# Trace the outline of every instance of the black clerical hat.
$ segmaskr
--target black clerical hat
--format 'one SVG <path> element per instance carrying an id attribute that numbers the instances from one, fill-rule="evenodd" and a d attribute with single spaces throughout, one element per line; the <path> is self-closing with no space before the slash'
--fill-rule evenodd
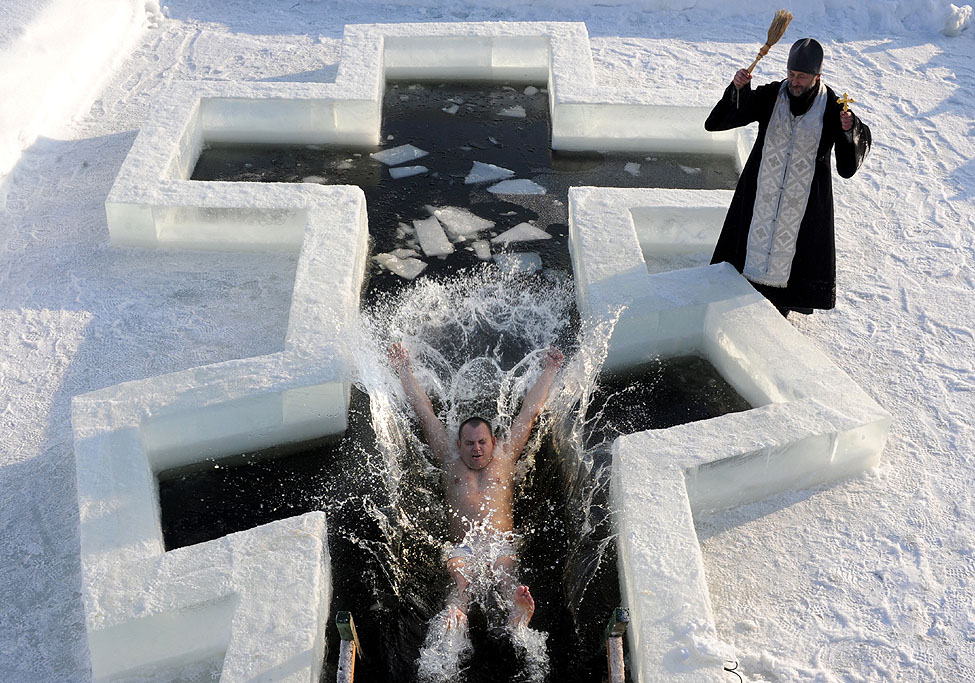
<path id="1" fill-rule="evenodd" d="M 788 60 L 787 67 L 790 70 L 802 72 L 817 75 L 821 73 L 824 54 L 821 44 L 814 39 L 810 38 L 805 38 L 797 41 L 791 48 Z"/>

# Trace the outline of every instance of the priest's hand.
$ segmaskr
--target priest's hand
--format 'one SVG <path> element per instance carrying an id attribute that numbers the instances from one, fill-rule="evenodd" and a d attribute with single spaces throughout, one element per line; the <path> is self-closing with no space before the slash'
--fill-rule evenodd
<path id="1" fill-rule="evenodd" d="M 736 73 L 733 79 L 733 84 L 735 85 L 736 89 L 740 91 L 744 86 L 752 80 L 752 76 L 746 69 L 739 69 Z"/>
<path id="2" fill-rule="evenodd" d="M 854 122 L 854 116 L 852 112 L 848 110 L 846 111 L 840 111 L 840 118 L 841 124 L 843 131 L 849 131 L 852 129 Z"/>

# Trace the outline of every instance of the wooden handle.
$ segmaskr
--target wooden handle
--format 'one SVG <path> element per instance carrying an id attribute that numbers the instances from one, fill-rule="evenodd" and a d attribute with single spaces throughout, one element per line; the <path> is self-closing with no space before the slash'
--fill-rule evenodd
<path id="1" fill-rule="evenodd" d="M 356 652 L 356 645 L 354 640 L 342 640 L 341 643 L 336 679 L 337 683 L 353 683 Z"/>
<path id="2" fill-rule="evenodd" d="M 621 637 L 613 637 L 606 640 L 607 650 L 607 658 L 609 677 L 610 683 L 625 683 L 625 671 L 623 646 Z"/>
<path id="3" fill-rule="evenodd" d="M 757 56 L 751 64 L 746 70 L 750 75 L 754 68 L 761 59 L 768 53 L 771 46 L 769 43 L 767 43 L 761 47 Z"/>

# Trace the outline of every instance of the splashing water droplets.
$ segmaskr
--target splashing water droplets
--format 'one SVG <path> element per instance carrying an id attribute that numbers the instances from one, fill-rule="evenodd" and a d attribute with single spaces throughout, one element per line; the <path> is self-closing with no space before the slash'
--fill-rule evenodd
<path id="1" fill-rule="evenodd" d="M 523 533 L 545 536 L 550 511 L 543 501 L 527 500 L 528 483 L 544 433 L 552 431 L 563 446 L 556 447 L 571 473 L 569 495 L 584 506 L 593 504 L 593 487 L 605 484 L 600 471 L 593 479 L 591 457 L 584 453 L 583 418 L 603 360 L 615 315 L 595 325 L 576 321 L 572 283 L 568 277 L 506 274 L 490 264 L 443 279 L 419 279 L 394 295 L 386 295 L 363 313 L 348 346 L 356 368 L 355 383 L 369 395 L 371 425 L 376 436 L 376 472 L 384 490 L 367 493 L 376 500 L 362 506 L 384 539 L 379 543 L 362 540 L 358 544 L 373 557 L 382 582 L 424 626 L 426 636 L 415 665 L 420 681 L 457 680 L 480 645 L 469 636 L 467 615 L 450 604 L 442 609 L 452 584 L 444 565 L 447 520 L 440 466 L 425 443 L 386 352 L 392 343 L 401 343 L 409 352 L 412 371 L 432 402 L 452 439 L 461 421 L 478 414 L 491 421 L 500 442 L 505 440 L 524 396 L 540 375 L 546 348 L 557 344 L 568 358 L 551 392 L 549 402 L 517 466 L 515 499 L 530 507 L 540 503 L 544 509 L 525 515 Z M 488 536 L 480 537 L 477 559 L 465 565 L 471 607 L 486 619 L 488 631 L 505 640 L 516 653 L 520 680 L 544 682 L 550 669 L 545 632 L 509 624 L 515 588 L 522 580 L 496 561 L 510 551 L 510 540 Z M 575 592 L 582 594 L 600 559 L 581 558 Z M 588 522 L 589 511 L 577 511 L 581 533 L 592 533 L 600 525 Z M 598 539 L 586 544 L 587 550 L 605 551 L 610 539 Z M 432 576 L 442 576 L 442 586 L 430 585 Z"/>

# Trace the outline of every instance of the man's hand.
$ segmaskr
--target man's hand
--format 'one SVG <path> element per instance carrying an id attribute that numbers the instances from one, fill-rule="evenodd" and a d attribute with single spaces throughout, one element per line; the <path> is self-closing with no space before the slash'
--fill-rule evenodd
<path id="1" fill-rule="evenodd" d="M 410 369 L 410 361 L 409 354 L 401 343 L 393 343 L 388 350 L 388 357 L 393 367 L 398 373 Z"/>
<path id="2" fill-rule="evenodd" d="M 733 79 L 733 84 L 735 85 L 736 89 L 740 91 L 744 86 L 752 80 L 752 75 L 746 69 L 739 69 L 736 73 Z"/>
<path id="3" fill-rule="evenodd" d="M 854 116 L 852 112 L 848 110 L 846 111 L 840 111 L 840 118 L 841 124 L 843 131 L 848 131 L 852 129 L 854 122 Z"/>
<path id="4" fill-rule="evenodd" d="M 564 360 L 564 355 L 559 349 L 553 346 L 548 348 L 543 362 L 546 368 L 554 368 L 556 369 L 560 367 Z"/>

